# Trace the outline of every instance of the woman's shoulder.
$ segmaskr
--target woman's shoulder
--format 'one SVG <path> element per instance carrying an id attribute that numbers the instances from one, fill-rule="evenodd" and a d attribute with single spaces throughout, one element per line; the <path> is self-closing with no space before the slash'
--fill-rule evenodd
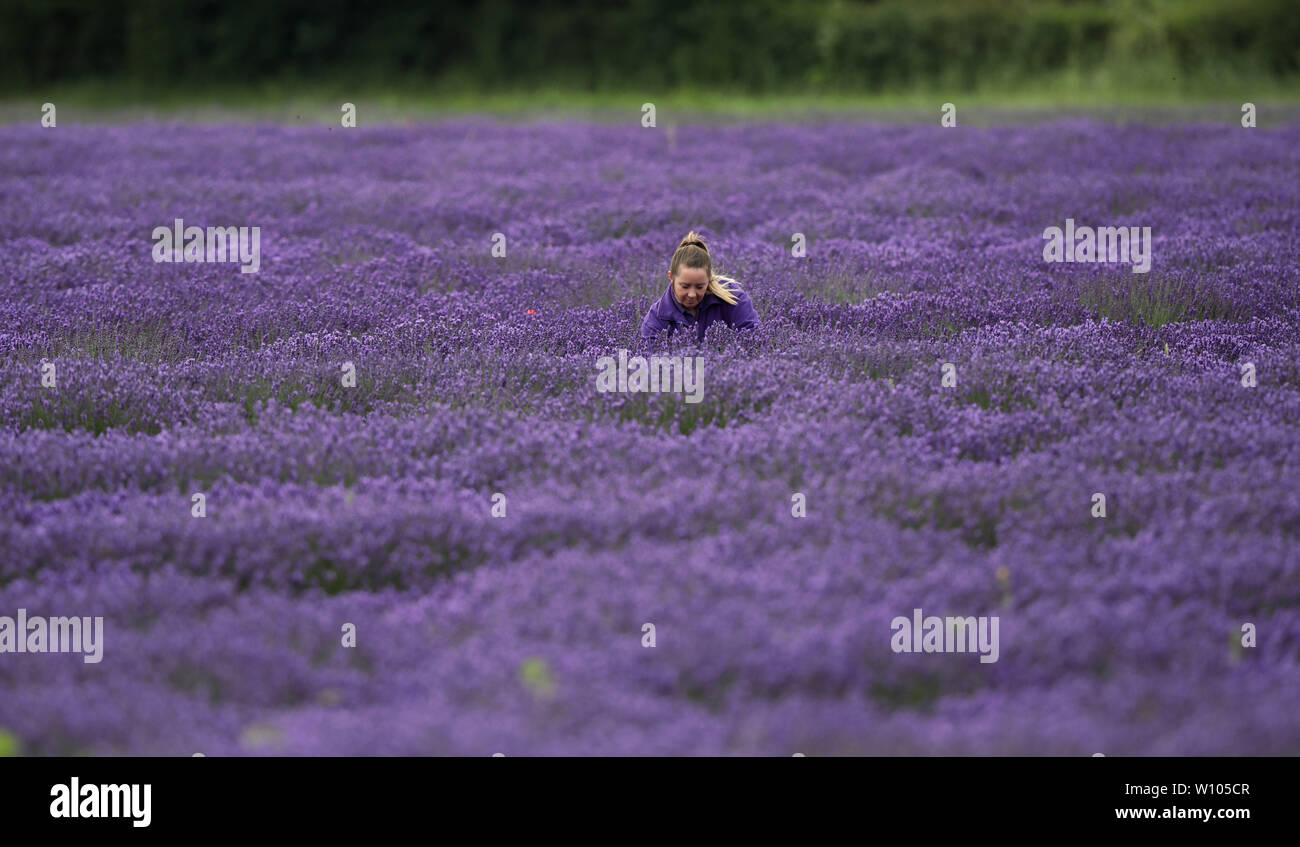
<path id="1" fill-rule="evenodd" d="M 647 317 L 652 316 L 662 320 L 674 320 L 676 312 L 674 308 L 672 298 L 670 285 L 657 300 L 652 303 L 648 312 Z"/>
<path id="2" fill-rule="evenodd" d="M 672 285 L 668 285 L 664 290 L 659 298 L 655 302 L 653 308 L 657 310 L 667 310 L 671 311 L 673 307 Z"/>

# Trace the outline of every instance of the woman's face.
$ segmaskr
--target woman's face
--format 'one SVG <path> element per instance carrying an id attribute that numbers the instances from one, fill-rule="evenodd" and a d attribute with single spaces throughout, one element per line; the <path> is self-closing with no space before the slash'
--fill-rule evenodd
<path id="1" fill-rule="evenodd" d="M 695 308 L 704 298 L 708 285 L 708 272 L 702 268 L 696 268 L 680 267 L 675 278 L 670 274 L 670 279 L 673 285 L 674 295 L 679 303 L 687 309 Z"/>

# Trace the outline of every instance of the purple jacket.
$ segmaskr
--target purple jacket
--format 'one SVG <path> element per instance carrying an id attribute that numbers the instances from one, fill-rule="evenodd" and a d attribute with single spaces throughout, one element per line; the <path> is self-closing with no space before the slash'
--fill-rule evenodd
<path id="1" fill-rule="evenodd" d="M 712 293 L 707 293 L 696 310 L 696 316 L 691 316 L 676 300 L 670 284 L 663 295 L 651 308 L 644 318 L 641 329 L 641 338 L 649 340 L 666 330 L 671 333 L 674 329 L 692 327 L 696 329 L 697 340 L 702 340 L 708 326 L 719 319 L 734 328 L 751 328 L 759 326 L 759 317 L 747 293 L 739 289 L 731 290 L 737 301 L 735 305 L 727 304 Z"/>

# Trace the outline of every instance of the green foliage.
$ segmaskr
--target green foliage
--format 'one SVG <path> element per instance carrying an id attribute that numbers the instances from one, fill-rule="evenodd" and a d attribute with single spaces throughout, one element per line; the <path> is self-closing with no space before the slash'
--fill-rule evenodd
<path id="1" fill-rule="evenodd" d="M 768 0 L 731 4 L 692 0 L 629 0 L 615 5 L 569 1 L 538 5 L 458 0 L 409 7 L 356 0 L 319 4 L 303 0 L 199 0 L 11 0 L 0 7 L 0 84 L 19 94 L 60 82 L 93 79 L 124 79 L 141 98 L 155 98 L 163 88 L 215 90 L 278 80 L 280 96 L 323 78 L 358 88 L 426 87 L 434 80 L 454 91 L 555 87 L 572 91 L 653 91 L 696 87 L 750 94 L 798 91 L 890 92 L 922 86 L 934 90 L 969 92 L 1062 74 L 1107 73 L 1121 67 L 1128 83 L 1170 81 L 1170 73 L 1206 84 L 1227 72 L 1279 78 L 1300 74 L 1300 20 L 1290 0 L 1079 0 L 812 0 L 797 4 Z M 1128 71 L 1133 64 L 1146 70 L 1136 77 Z"/>
<path id="2" fill-rule="evenodd" d="M 946 686 L 945 681 L 936 674 L 913 674 L 897 682 L 891 683 L 877 682 L 872 684 L 870 691 L 871 698 L 880 705 L 891 710 L 901 710 L 914 709 L 928 713 L 940 697 L 944 695 Z"/>
<path id="3" fill-rule="evenodd" d="M 528 690 L 535 696 L 541 699 L 551 698 L 555 693 L 557 688 L 557 684 L 546 661 L 539 657 L 531 657 L 523 662 L 520 669 L 520 679 Z"/>
<path id="4" fill-rule="evenodd" d="M 1080 302 L 1097 316 L 1116 321 L 1139 322 L 1157 328 L 1171 322 L 1207 320 L 1245 320 L 1250 316 L 1221 297 L 1210 278 L 1191 280 L 1157 273 L 1135 274 L 1124 272 L 1114 276 L 1104 277 L 1085 285 L 1080 294 Z"/>

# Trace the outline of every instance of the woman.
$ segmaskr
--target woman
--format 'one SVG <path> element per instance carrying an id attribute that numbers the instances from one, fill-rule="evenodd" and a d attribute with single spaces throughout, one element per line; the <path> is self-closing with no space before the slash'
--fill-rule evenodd
<path id="1" fill-rule="evenodd" d="M 719 319 L 734 328 L 754 328 L 759 326 L 759 318 L 749 297 L 734 279 L 714 273 L 708 248 L 693 230 L 681 242 L 672 256 L 669 273 L 670 285 L 646 315 L 641 328 L 641 338 L 649 340 L 680 327 L 695 327 L 697 338 L 702 340 L 708 326 Z"/>

